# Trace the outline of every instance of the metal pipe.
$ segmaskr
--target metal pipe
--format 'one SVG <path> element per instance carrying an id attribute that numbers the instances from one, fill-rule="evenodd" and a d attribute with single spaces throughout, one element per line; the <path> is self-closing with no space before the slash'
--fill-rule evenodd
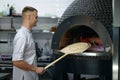
<path id="1" fill-rule="evenodd" d="M 112 68 L 113 66 L 112 70 L 113 74 L 112 72 L 113 76 L 112 75 L 113 79 L 114 80 L 119 80 L 120 79 L 119 76 L 120 72 L 119 74 L 119 62 L 120 60 L 119 58 L 120 50 L 119 51 L 120 44 L 119 40 L 120 42 L 120 36 L 119 38 L 120 34 L 120 0 L 114 0 L 112 1 L 113 5 L 113 61 Z"/>

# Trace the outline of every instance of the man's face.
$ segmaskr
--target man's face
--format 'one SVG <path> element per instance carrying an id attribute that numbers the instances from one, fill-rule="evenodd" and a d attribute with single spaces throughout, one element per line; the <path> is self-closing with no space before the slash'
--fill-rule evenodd
<path id="1" fill-rule="evenodd" d="M 33 27 L 37 25 L 38 19 L 38 14 L 35 10 L 34 13 L 33 11 L 30 17 L 30 23 L 32 27 L 33 25 Z"/>

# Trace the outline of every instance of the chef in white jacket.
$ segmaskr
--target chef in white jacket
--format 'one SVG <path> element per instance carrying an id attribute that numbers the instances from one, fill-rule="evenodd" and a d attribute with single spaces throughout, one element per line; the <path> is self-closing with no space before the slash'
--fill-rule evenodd
<path id="1" fill-rule="evenodd" d="M 29 6 L 27 6 L 22 10 L 22 14 L 23 22 L 21 27 L 16 34 L 14 38 L 13 45 L 13 54 L 12 58 L 13 66 L 13 80 L 38 80 L 38 74 L 43 74 L 45 71 L 44 67 L 37 67 L 36 60 L 36 56 L 35 45 L 32 35 L 31 31 L 34 26 L 36 26 L 36 24 L 38 20 L 38 14 L 37 16 L 38 11 L 34 8 Z"/>

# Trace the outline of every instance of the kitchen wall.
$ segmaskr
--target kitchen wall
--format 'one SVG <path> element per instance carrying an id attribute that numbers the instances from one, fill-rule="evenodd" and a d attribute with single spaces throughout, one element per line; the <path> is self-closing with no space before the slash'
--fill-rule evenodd
<path id="1" fill-rule="evenodd" d="M 38 13 L 39 16 L 54 16 L 61 17 L 61 16 L 65 10 L 70 4 L 70 3 L 74 1 L 75 0 L 0 0 L 0 11 L 1 11 L 6 8 L 3 8 L 8 5 L 6 4 L 13 5 L 16 11 L 16 13 L 21 13 L 22 10 L 24 6 L 32 6 L 38 9 L 39 12 Z"/>
<path id="2" fill-rule="evenodd" d="M 38 44 L 38 46 L 40 49 L 45 47 L 45 45 L 49 43 L 51 46 L 51 42 L 53 34 L 50 32 L 49 32 L 51 28 L 51 27 L 56 26 L 57 26 L 57 23 L 60 17 L 61 17 L 65 10 L 74 0 L 0 0 L 0 12 L 1 12 L 6 9 L 7 4 L 12 5 L 15 9 L 17 14 L 21 14 L 21 12 L 24 6 L 32 6 L 38 9 L 38 15 L 39 17 L 37 27 L 34 28 L 33 31 L 34 29 L 33 35 L 35 39 L 35 40 Z M 12 44 L 13 38 L 15 34 L 15 32 L 7 31 L 0 31 L 0 42 L 1 40 L 0 47 L 0 53 L 5 54 L 11 54 L 12 52 Z M 21 26 L 22 21 L 21 17 L 16 17 L 12 19 L 8 17 L 9 18 L 0 17 L 0 27 L 1 29 L 5 29 L 7 30 L 11 29 L 11 25 L 14 27 L 15 27 L 16 30 L 20 28 Z M 54 16 L 57 18 L 52 18 L 52 16 Z M 13 23 L 11 24 L 11 20 L 13 20 Z"/>
<path id="3" fill-rule="evenodd" d="M 11 54 L 12 50 L 12 40 L 13 36 L 12 38 L 13 34 L 12 36 L 9 32 L 0 32 L 0 53 L 5 54 Z"/>
<path id="4" fill-rule="evenodd" d="M 12 26 L 14 26 L 16 30 L 17 31 L 21 26 L 22 22 L 22 18 L 21 17 L 17 17 L 9 18 L 11 17 L 6 18 L 8 17 L 4 18 L 3 17 L 1 18 L 0 19 L 0 24 L 2 32 L 1 30 L 0 33 L 0 53 L 5 54 L 11 54 L 12 52 L 12 43 L 14 36 L 16 33 L 15 31 L 11 31 L 10 28 L 11 30 L 11 18 L 13 21 Z M 51 29 L 53 26 L 57 26 L 57 23 L 59 18 L 44 17 L 40 17 L 38 18 L 38 22 L 37 26 L 33 28 L 33 36 L 35 40 L 36 43 L 38 43 L 38 48 L 43 49 L 44 47 L 44 50 L 47 43 L 47 47 L 51 48 L 51 42 L 53 34 L 51 31 Z M 46 51 L 45 49 L 44 51 Z"/>

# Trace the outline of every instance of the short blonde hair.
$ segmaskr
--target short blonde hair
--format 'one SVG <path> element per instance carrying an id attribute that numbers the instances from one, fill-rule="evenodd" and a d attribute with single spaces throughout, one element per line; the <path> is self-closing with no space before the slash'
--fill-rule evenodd
<path id="1" fill-rule="evenodd" d="M 35 8 L 30 6 L 25 6 L 27 7 L 24 7 L 22 11 L 22 15 L 25 13 L 31 11 L 29 12 L 34 12 L 34 11 L 38 12 L 36 8 L 35 10 Z"/>

